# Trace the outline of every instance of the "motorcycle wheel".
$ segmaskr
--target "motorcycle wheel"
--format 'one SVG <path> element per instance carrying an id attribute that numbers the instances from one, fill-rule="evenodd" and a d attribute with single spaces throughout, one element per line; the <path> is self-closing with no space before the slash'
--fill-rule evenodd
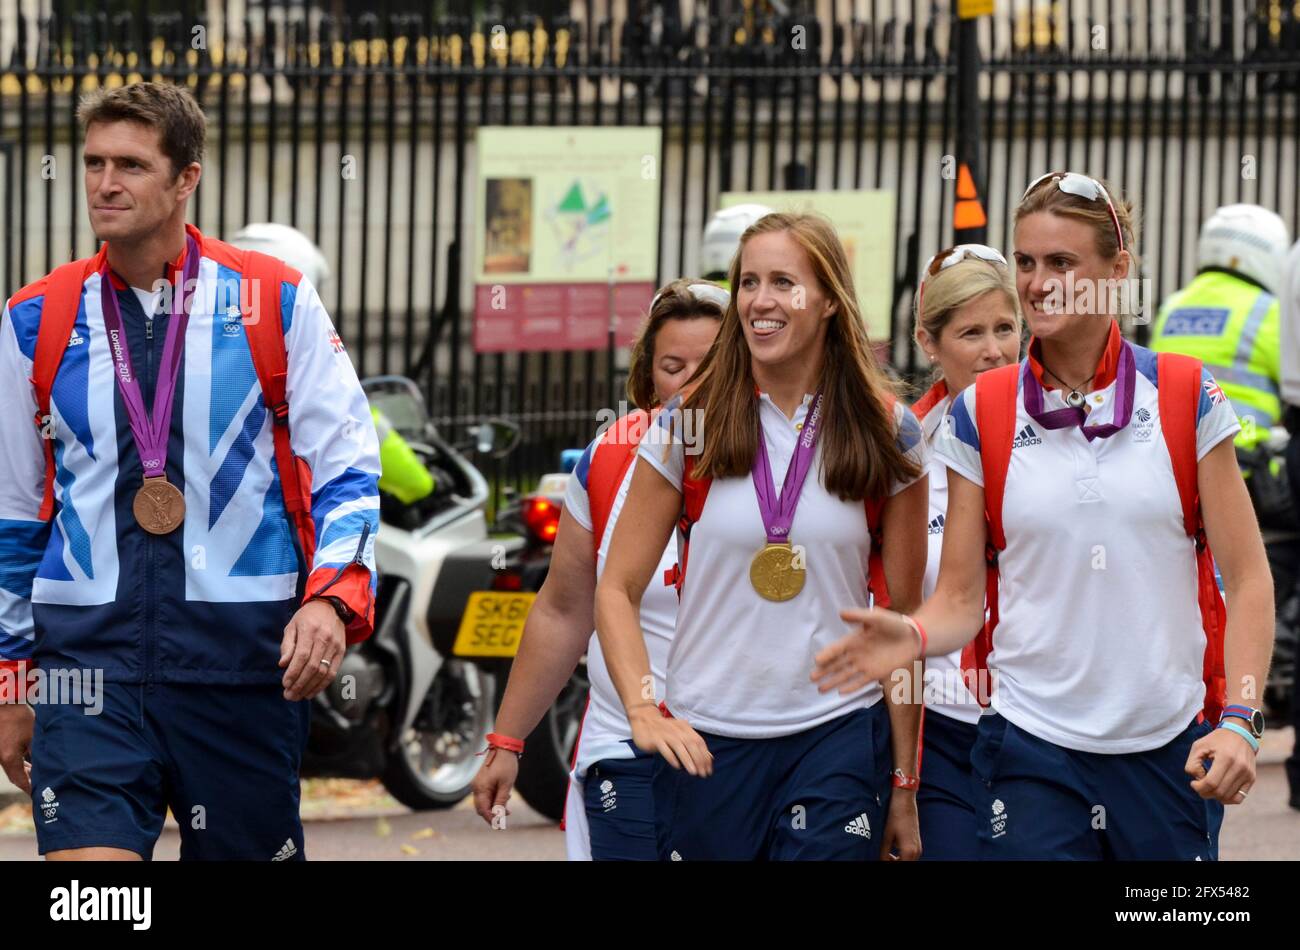
<path id="1" fill-rule="evenodd" d="M 412 810 L 446 809 L 456 805 L 469 794 L 470 784 L 481 763 L 475 754 L 484 747 L 494 719 L 495 699 L 495 678 L 474 666 L 457 660 L 448 660 L 440 669 L 411 726 L 400 739 L 394 752 L 390 755 L 382 781 L 389 794 Z"/>
<path id="2" fill-rule="evenodd" d="M 531 808 L 557 822 L 563 817 L 568 785 L 570 765 L 587 703 L 589 686 L 584 663 L 575 672 L 539 724 L 526 740 L 525 751 L 519 762 L 516 789 Z"/>

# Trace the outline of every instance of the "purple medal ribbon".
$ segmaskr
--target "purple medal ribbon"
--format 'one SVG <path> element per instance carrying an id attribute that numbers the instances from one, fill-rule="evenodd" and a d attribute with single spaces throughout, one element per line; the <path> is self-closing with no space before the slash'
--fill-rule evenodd
<path id="1" fill-rule="evenodd" d="M 774 544 L 786 543 L 797 504 L 814 456 L 820 418 L 822 396 L 819 392 L 813 400 L 788 467 L 780 494 L 776 492 L 760 419 L 758 438 L 758 453 L 751 473 L 768 542 Z"/>
<path id="2" fill-rule="evenodd" d="M 198 274 L 199 250 L 193 237 L 187 235 L 186 256 L 180 285 L 171 294 L 171 315 L 164 344 L 159 376 L 154 394 L 152 419 L 145 407 L 139 379 L 134 373 L 126 335 L 116 294 L 106 265 L 101 273 L 102 307 L 118 384 L 146 479 L 164 475 L 176 383 L 182 358 L 184 334 L 189 316 L 184 297 L 185 289 L 193 286 Z"/>
<path id="3" fill-rule="evenodd" d="M 1089 443 L 1096 438 L 1106 438 L 1125 428 L 1129 423 L 1133 407 L 1136 370 L 1135 361 L 1130 344 L 1122 340 L 1117 369 L 1113 422 L 1092 426 L 1086 424 L 1087 414 L 1083 408 L 1068 407 L 1048 411 L 1044 410 L 1045 391 L 1026 361 L 1024 371 L 1024 403 L 1026 412 L 1046 429 L 1059 429 L 1078 426 Z"/>

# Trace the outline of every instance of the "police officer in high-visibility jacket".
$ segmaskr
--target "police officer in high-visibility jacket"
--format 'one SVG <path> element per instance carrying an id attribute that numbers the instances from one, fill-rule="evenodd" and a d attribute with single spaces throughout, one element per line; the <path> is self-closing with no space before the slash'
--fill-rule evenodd
<path id="1" fill-rule="evenodd" d="M 1243 425 L 1236 444 L 1249 449 L 1265 438 L 1269 428 L 1281 421 L 1280 315 L 1278 297 L 1282 263 L 1289 243 L 1286 225 L 1278 215 L 1257 205 L 1237 204 L 1219 208 L 1203 225 L 1198 244 L 1198 274 L 1187 286 L 1171 295 L 1160 309 L 1151 344 L 1153 350 L 1183 353 L 1198 358 L 1219 383 Z"/>

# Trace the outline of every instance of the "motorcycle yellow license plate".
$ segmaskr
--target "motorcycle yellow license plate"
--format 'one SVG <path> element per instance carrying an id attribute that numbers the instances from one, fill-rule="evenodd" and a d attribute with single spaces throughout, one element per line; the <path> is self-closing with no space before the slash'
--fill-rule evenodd
<path id="1" fill-rule="evenodd" d="M 469 596 L 453 647 L 453 653 L 458 656 L 483 657 L 513 657 L 517 652 L 527 614 L 536 596 L 533 592 L 513 593 L 490 591 L 477 591 Z"/>

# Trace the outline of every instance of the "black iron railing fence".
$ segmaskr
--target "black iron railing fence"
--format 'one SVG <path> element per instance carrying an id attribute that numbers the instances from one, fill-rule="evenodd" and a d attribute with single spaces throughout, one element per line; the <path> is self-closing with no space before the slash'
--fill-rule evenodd
<path id="1" fill-rule="evenodd" d="M 46 0 L 38 19 L 0 12 L 0 170 L 6 195 L 0 285 L 8 294 L 71 256 L 92 252 L 78 160 L 77 95 L 99 85 L 145 78 L 187 83 L 203 104 L 210 121 L 208 160 L 191 215 L 201 229 L 224 237 L 247 222 L 271 219 L 301 227 L 324 249 L 334 272 L 323 293 L 361 373 L 400 372 L 416 377 L 452 436 L 485 414 L 507 415 L 524 424 L 525 445 L 497 475 L 517 484 L 553 466 L 560 448 L 586 444 L 601 408 L 618 403 L 621 355 L 604 351 L 476 355 L 471 338 L 474 138 L 480 125 L 652 125 L 661 127 L 659 280 L 695 273 L 700 231 L 724 190 L 872 189 L 894 192 L 893 247 L 893 354 L 904 375 L 917 370 L 910 344 L 910 305 L 919 263 L 952 240 L 959 82 L 975 77 L 978 132 L 973 162 L 988 215 L 988 241 L 1007 248 L 1010 212 L 1029 178 L 1053 168 L 1073 167 L 1112 179 L 1141 207 L 1143 272 L 1158 299 L 1192 276 L 1198 224 L 1220 203 L 1251 200 L 1276 209 L 1295 231 L 1300 223 L 1300 0 L 1057 0 L 998 0 L 996 14 L 976 21 L 978 60 L 963 72 L 949 3 L 892 0 L 786 3 L 782 15 L 760 0 L 668 5 L 641 0 L 540 3 L 542 16 L 518 4 L 197 0 Z"/>

